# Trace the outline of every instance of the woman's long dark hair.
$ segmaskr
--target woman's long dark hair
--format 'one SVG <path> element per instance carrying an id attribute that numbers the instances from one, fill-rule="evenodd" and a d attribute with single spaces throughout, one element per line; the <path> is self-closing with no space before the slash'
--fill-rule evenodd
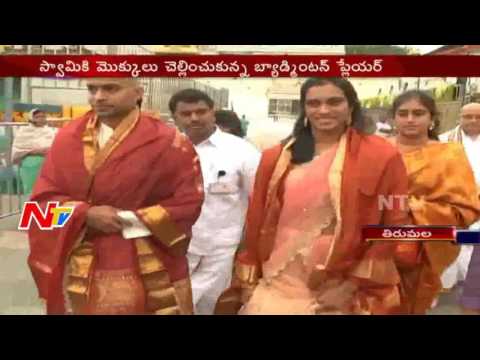
<path id="1" fill-rule="evenodd" d="M 410 90 L 403 93 L 394 99 L 392 107 L 392 116 L 394 117 L 399 107 L 406 102 L 412 100 L 416 100 L 420 102 L 430 113 L 432 118 L 433 124 L 433 129 L 428 128 L 428 135 L 429 139 L 435 140 L 439 141 L 438 133 L 438 129 L 440 124 L 439 115 L 435 100 L 427 93 L 423 91 L 419 90 Z"/>
<path id="2" fill-rule="evenodd" d="M 341 78 L 310 78 L 302 85 L 300 95 L 300 113 L 294 126 L 293 135 L 296 140 L 292 147 L 292 163 L 299 164 L 311 161 L 313 158 L 315 150 L 315 143 L 312 132 L 310 121 L 305 128 L 304 120 L 306 116 L 305 111 L 305 105 L 306 95 L 309 89 L 313 87 L 331 84 L 339 88 L 344 94 L 347 100 L 349 106 L 352 110 L 352 122 L 351 126 L 362 132 L 364 127 L 364 122 L 360 102 L 353 86 L 348 80 Z"/>

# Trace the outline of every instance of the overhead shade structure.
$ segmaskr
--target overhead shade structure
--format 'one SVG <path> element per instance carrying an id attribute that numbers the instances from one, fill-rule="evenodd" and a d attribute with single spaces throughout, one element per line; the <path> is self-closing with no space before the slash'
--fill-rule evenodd
<path id="1" fill-rule="evenodd" d="M 45 49 L 56 51 L 61 50 L 66 46 L 64 45 L 43 45 Z"/>
<path id="2" fill-rule="evenodd" d="M 96 54 L 107 54 L 107 45 L 82 45 L 82 47 Z"/>
<path id="3" fill-rule="evenodd" d="M 345 45 L 217 45 L 216 48 L 219 53 L 253 53 L 276 54 L 309 54 L 340 55 L 345 54 Z"/>
<path id="4" fill-rule="evenodd" d="M 199 53 L 199 46 L 197 45 L 144 45 L 146 48 L 153 52 L 158 53 L 169 53 L 174 54 L 183 53 Z"/>

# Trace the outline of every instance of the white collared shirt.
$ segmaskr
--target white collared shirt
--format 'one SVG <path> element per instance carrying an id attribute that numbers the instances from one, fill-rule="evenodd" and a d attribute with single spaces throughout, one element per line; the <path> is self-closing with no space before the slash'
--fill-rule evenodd
<path id="1" fill-rule="evenodd" d="M 216 252 L 221 252 L 238 246 L 242 237 L 249 196 L 253 188 L 254 181 L 261 154 L 252 144 L 238 137 L 222 131 L 217 128 L 213 134 L 205 141 L 195 146 L 200 161 L 204 185 L 205 197 L 200 216 L 192 230 L 193 235 L 190 243 L 189 252 L 198 255 L 209 255 Z M 229 190 L 217 193 L 218 183 Z"/>
<path id="2" fill-rule="evenodd" d="M 50 127 L 46 125 L 40 127 L 30 124 L 27 126 L 23 126 L 16 130 L 12 146 L 12 158 L 14 162 L 18 162 L 31 151 L 51 147 L 51 146 L 58 131 L 58 129 Z"/>
<path id="3" fill-rule="evenodd" d="M 463 145 L 469 161 L 474 173 L 475 179 L 478 187 L 480 185 L 480 136 L 478 136 L 474 139 L 466 134 L 462 131 Z"/>
<path id="4" fill-rule="evenodd" d="M 114 129 L 107 125 L 102 122 L 100 122 L 100 124 L 98 134 L 98 143 L 101 150 L 106 144 L 114 132 Z"/>
<path id="5" fill-rule="evenodd" d="M 475 139 L 469 136 L 461 129 L 462 143 L 468 159 L 470 164 L 473 171 L 477 186 L 480 186 L 480 135 Z M 452 132 L 448 132 L 443 134 L 439 137 L 442 142 L 448 142 L 448 137 Z"/>

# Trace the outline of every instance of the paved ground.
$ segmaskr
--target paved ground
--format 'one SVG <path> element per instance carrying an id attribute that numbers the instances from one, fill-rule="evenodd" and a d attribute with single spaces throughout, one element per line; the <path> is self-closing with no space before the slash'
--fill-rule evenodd
<path id="1" fill-rule="evenodd" d="M 37 296 L 37 291 L 26 262 L 28 254 L 28 242 L 25 232 L 20 232 L 15 230 L 17 226 L 19 217 L 14 216 L 9 218 L 0 220 L 0 314 L 44 314 L 43 307 Z"/>

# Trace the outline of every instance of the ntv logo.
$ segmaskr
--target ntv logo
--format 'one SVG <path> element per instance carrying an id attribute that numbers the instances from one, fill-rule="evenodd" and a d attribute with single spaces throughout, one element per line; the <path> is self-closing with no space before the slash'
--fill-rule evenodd
<path id="1" fill-rule="evenodd" d="M 51 230 L 57 228 L 62 228 L 72 216 L 74 208 L 69 206 L 64 206 L 60 207 L 58 202 L 48 202 L 45 212 L 44 213 L 37 202 L 26 202 L 24 206 L 18 227 L 19 230 L 28 230 L 31 225 L 32 219 L 35 220 L 41 230 Z"/>
<path id="2" fill-rule="evenodd" d="M 408 195 L 389 195 L 385 196 L 380 194 L 378 197 L 378 204 L 379 210 L 392 210 L 396 208 L 400 209 L 401 211 L 418 210 L 423 207 L 423 203 L 419 200 L 415 201 L 414 197 L 409 201 Z"/>

